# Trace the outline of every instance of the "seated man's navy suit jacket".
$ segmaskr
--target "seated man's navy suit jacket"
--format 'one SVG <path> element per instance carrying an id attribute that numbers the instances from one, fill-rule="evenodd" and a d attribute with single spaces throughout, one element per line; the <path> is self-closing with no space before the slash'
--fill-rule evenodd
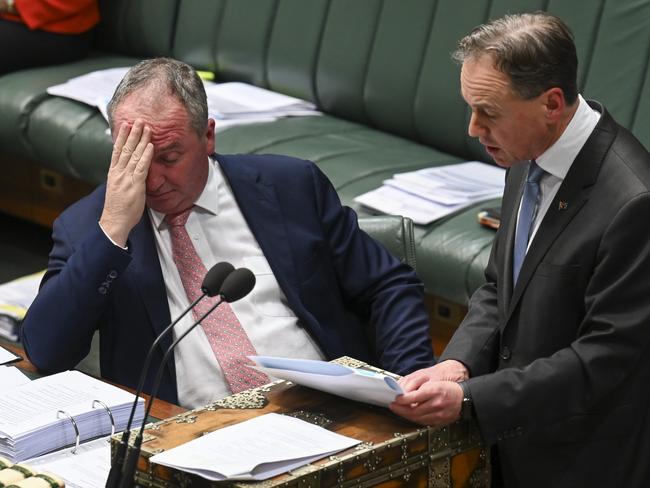
<path id="1" fill-rule="evenodd" d="M 423 303 L 423 286 L 411 268 L 401 263 L 358 228 L 354 211 L 342 206 L 332 185 L 313 163 L 281 156 L 215 156 L 243 214 L 301 325 L 308 331 L 329 359 L 347 355 L 403 375 L 434 362 L 429 336 L 427 316 Z M 100 330 L 100 359 L 102 378 L 135 388 L 147 351 L 156 337 L 171 321 L 164 283 L 150 222 L 146 213 L 130 234 L 127 252 L 112 244 L 100 229 L 98 222 L 103 206 L 105 189 L 103 185 L 90 195 L 70 207 L 55 221 L 53 229 L 53 247 L 41 289 L 23 324 L 22 340 L 31 361 L 42 371 L 55 372 L 72 368 L 88 354 L 95 329 Z M 159 397 L 177 403 L 174 360 L 171 356 L 165 367 Z M 172 339 L 161 342 L 152 362 L 155 370 Z M 155 371 L 151 371 L 145 383 L 145 392 L 149 390 Z"/>

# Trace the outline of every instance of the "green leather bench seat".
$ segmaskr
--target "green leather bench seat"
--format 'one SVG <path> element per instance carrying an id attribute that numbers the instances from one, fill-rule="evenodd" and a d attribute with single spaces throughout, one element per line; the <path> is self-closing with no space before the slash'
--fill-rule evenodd
<path id="1" fill-rule="evenodd" d="M 603 102 L 614 117 L 650 146 L 650 0 L 476 0 L 469 2 L 418 0 L 308 0 L 106 0 L 101 2 L 103 19 L 97 34 L 97 52 L 88 59 L 67 65 L 21 71 L 0 77 L 0 162 L 31 161 L 95 184 L 104 180 L 112 148 L 106 124 L 97 111 L 74 101 L 47 96 L 45 88 L 92 70 L 132 64 L 145 57 L 169 55 L 216 74 L 217 81 L 244 81 L 314 102 L 326 114 L 320 117 L 282 119 L 272 123 L 234 127 L 217 133 L 217 151 L 225 153 L 282 153 L 315 161 L 331 179 L 344 202 L 358 209 L 363 216 L 370 213 L 353 205 L 353 197 L 376 187 L 393 173 L 468 160 L 490 160 L 477 142 L 466 136 L 469 113 L 459 93 L 458 69 L 448 57 L 459 39 L 474 26 L 505 13 L 546 9 L 561 16 L 573 29 L 580 56 L 579 81 L 582 94 Z M 415 235 L 418 272 L 429 292 L 462 305 L 483 280 L 482 274 L 494 233 L 477 225 L 476 214 L 480 207 L 499 205 L 492 200 L 427 226 L 416 226 Z"/>

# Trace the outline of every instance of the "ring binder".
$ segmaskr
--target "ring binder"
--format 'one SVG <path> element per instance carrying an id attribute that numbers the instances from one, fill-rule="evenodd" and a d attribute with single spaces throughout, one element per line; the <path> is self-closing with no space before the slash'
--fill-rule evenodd
<path id="1" fill-rule="evenodd" d="M 92 407 L 93 409 L 96 408 L 96 404 L 98 404 L 103 407 L 106 411 L 110 419 L 111 423 L 111 438 L 115 433 L 115 423 L 114 418 L 112 412 L 108 406 L 103 402 L 99 400 L 93 400 Z"/>
<path id="2" fill-rule="evenodd" d="M 66 412 L 62 410 L 58 410 L 57 413 L 57 418 L 61 418 L 60 415 L 62 414 L 66 416 L 71 422 L 73 425 L 75 432 L 76 438 L 75 445 L 74 449 L 72 449 L 71 453 L 76 454 L 79 447 L 80 441 L 80 435 L 78 427 L 76 422 L 72 416 L 71 416 Z"/>

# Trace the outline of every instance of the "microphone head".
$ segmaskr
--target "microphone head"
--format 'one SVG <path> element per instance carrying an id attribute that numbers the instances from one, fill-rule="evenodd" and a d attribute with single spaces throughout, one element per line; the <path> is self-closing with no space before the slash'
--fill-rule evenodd
<path id="1" fill-rule="evenodd" d="M 227 262 L 219 262 L 211 267 L 209 271 L 206 274 L 202 283 L 201 288 L 202 292 L 206 294 L 207 296 L 212 297 L 219 294 L 221 288 L 224 281 L 234 270 L 234 266 Z"/>
<path id="2" fill-rule="evenodd" d="M 234 302 L 246 296 L 253 288 L 256 281 L 255 276 L 248 268 L 238 268 L 228 275 L 223 282 L 220 292 L 219 292 L 225 302 Z"/>

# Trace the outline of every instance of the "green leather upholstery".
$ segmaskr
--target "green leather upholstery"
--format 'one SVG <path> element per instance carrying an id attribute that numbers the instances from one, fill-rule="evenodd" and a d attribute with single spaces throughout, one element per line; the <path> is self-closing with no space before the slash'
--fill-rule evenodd
<path id="1" fill-rule="evenodd" d="M 171 55 L 200 69 L 214 71 L 218 81 L 241 80 L 312 101 L 325 113 L 322 117 L 282 119 L 272 123 L 234 127 L 217 134 L 217 151 L 224 153 L 282 153 L 315 161 L 333 182 L 343 202 L 351 205 L 363 216 L 371 213 L 352 204 L 355 196 L 376 187 L 393 173 L 468 160 L 489 160 L 481 145 L 467 136 L 468 110 L 459 92 L 459 70 L 449 58 L 459 38 L 484 21 L 507 13 L 545 9 L 561 16 L 573 29 L 579 53 L 579 87 L 585 97 L 599 99 L 619 122 L 631 129 L 647 147 L 650 143 L 650 0 L 475 0 L 471 1 L 429 0 L 131 0 L 102 0 L 103 22 L 97 34 L 97 52 L 88 59 L 71 64 L 17 72 L 0 77 L 0 162 L 29 160 L 94 183 L 103 182 L 110 157 L 111 141 L 105 130 L 107 126 L 95 110 L 72 101 L 47 96 L 46 87 L 98 68 L 131 65 L 146 56 Z M 457 303 L 465 303 L 483 279 L 483 272 L 494 233 L 477 225 L 476 216 L 480 204 L 428 226 L 416 226 L 414 233 L 419 272 L 427 291 Z"/>
<path id="2" fill-rule="evenodd" d="M 361 229 L 385 247 L 390 253 L 401 261 L 416 269 L 416 260 L 414 226 L 412 220 L 401 216 L 389 215 L 359 218 L 358 222 Z"/>

